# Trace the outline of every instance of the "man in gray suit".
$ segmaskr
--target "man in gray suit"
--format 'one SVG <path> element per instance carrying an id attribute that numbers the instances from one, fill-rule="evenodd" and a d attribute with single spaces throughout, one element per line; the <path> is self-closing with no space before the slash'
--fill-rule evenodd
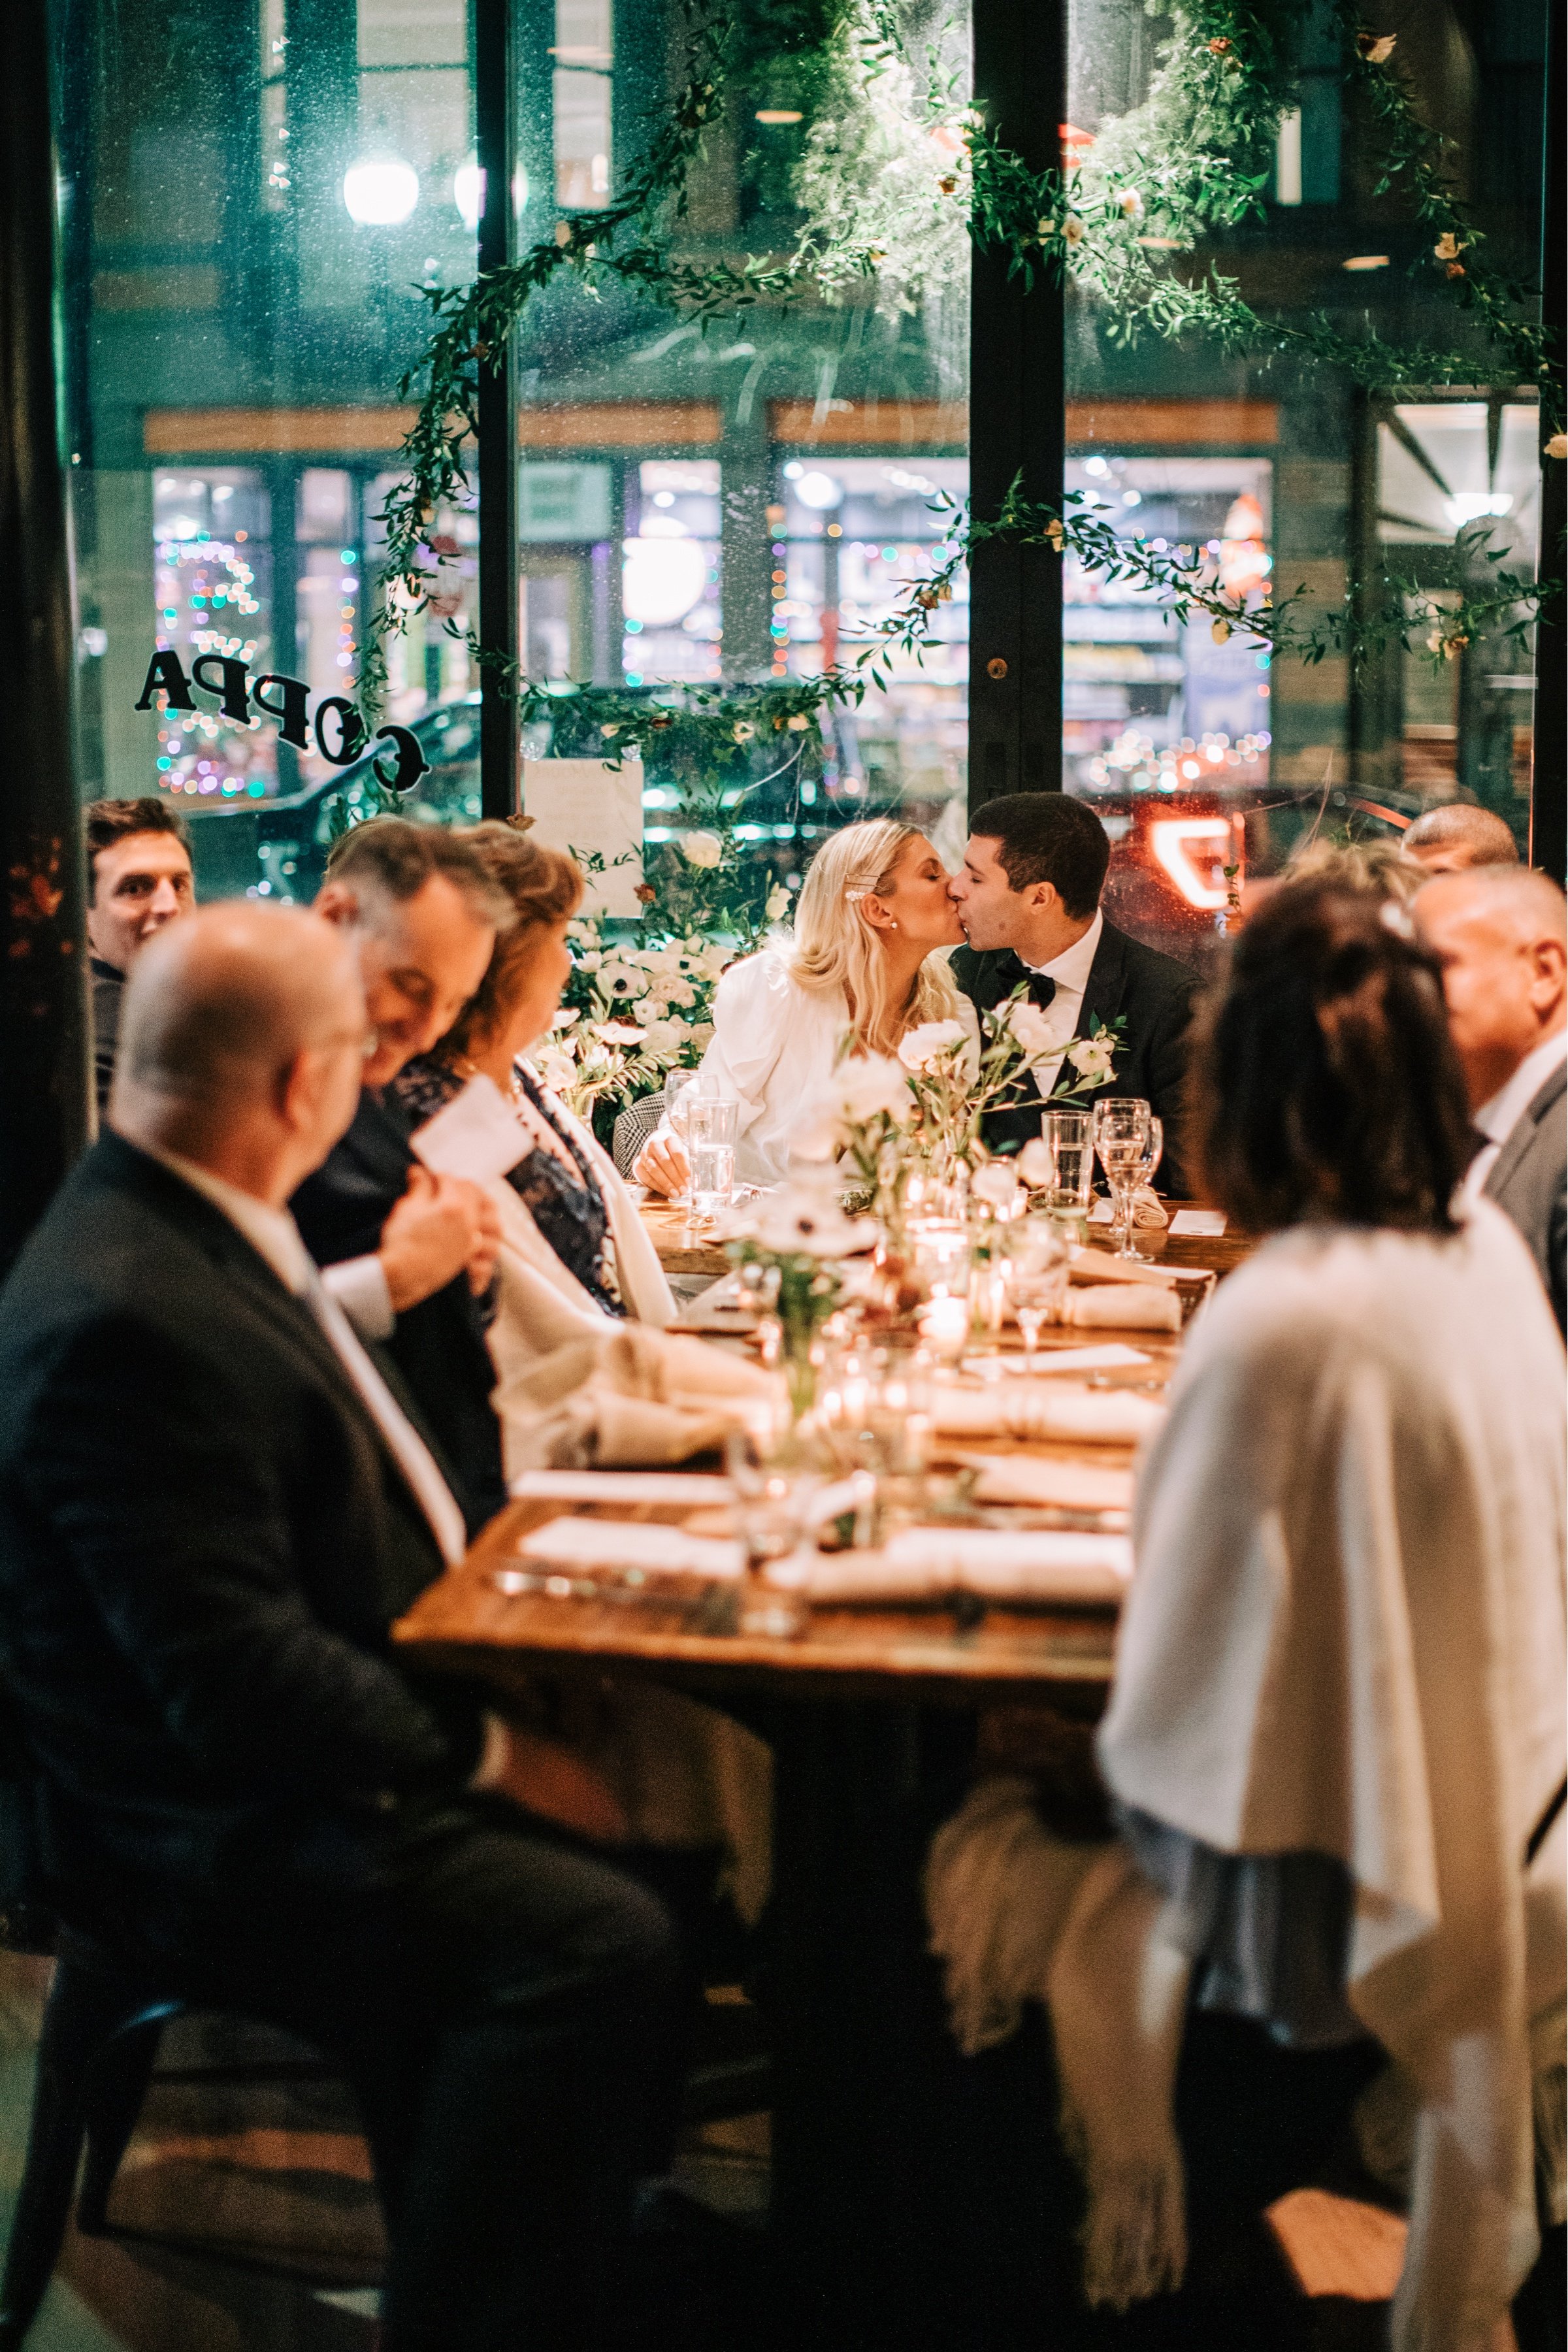
<path id="1" fill-rule="evenodd" d="M 1436 878 L 1420 891 L 1414 908 L 1418 933 L 1442 964 L 1451 1032 L 1463 1066 L 1475 1123 L 1483 1139 L 1465 1182 L 1468 1196 L 1489 1196 L 1513 1219 L 1531 1249 L 1563 1328 L 1565 1313 L 1565 1237 L 1568 1234 L 1568 1113 L 1564 1097 L 1568 1064 L 1568 912 L 1562 889 L 1544 875 L 1521 867 L 1478 867 Z"/>

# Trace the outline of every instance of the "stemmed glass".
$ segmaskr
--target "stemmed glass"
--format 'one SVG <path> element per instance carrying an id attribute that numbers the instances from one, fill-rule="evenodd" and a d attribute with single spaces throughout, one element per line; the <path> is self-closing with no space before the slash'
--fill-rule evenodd
<path id="1" fill-rule="evenodd" d="M 1135 1255 L 1131 1240 L 1132 1198 L 1141 1178 L 1148 1149 L 1151 1114 L 1149 1103 L 1142 1098 L 1109 1098 L 1097 1104 L 1094 1110 L 1094 1146 L 1111 1190 L 1114 1210 L 1112 1234 L 1114 1254 L 1122 1257 Z"/>
<path id="2" fill-rule="evenodd" d="M 1026 1370 L 1032 1370 L 1041 1327 L 1059 1315 L 1066 1288 L 1069 1255 L 1068 1244 L 1053 1221 L 1047 1215 L 1033 1215 L 1015 1223 L 1006 1243 L 1009 1286 L 1013 1309 L 1024 1339 Z"/>
<path id="3" fill-rule="evenodd" d="M 1143 1159 L 1139 1168 L 1132 1190 L 1134 1198 L 1139 1191 L 1151 1184 L 1163 1155 L 1164 1133 L 1163 1121 L 1151 1112 L 1148 1122 L 1148 1137 Z M 1130 1254 L 1136 1257 L 1152 1256 L 1152 1250 L 1145 1250 L 1140 1243 L 1134 1216 L 1131 1221 Z"/>

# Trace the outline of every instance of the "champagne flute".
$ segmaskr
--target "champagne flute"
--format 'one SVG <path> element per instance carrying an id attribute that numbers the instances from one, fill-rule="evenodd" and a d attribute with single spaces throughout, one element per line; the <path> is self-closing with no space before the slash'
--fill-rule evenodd
<path id="1" fill-rule="evenodd" d="M 698 1099 L 701 1071 L 686 1070 L 674 1073 L 667 1079 L 664 1089 L 664 1116 L 679 1144 L 690 1170 L 689 1123 L 691 1108 Z M 677 1201 L 689 1202 L 691 1190 L 689 1180 L 683 1192 L 672 1197 Z"/>
<path id="2" fill-rule="evenodd" d="M 1131 1243 L 1131 1200 L 1148 1146 L 1150 1107 L 1142 1098 L 1110 1098 L 1096 1105 L 1094 1114 L 1094 1146 L 1110 1187 L 1114 1205 L 1113 1252 L 1121 1257 L 1134 1255 Z"/>

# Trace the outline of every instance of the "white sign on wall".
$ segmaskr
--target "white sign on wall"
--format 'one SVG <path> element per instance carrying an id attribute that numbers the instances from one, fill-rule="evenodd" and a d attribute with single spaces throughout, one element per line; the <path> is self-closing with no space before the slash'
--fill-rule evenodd
<path id="1" fill-rule="evenodd" d="M 643 880 L 643 769 L 640 761 L 627 756 L 619 765 L 600 759 L 523 760 L 523 814 L 532 820 L 532 838 L 574 856 L 584 867 L 586 886 L 582 912 L 637 919 L 644 910 L 635 893 Z M 589 862 L 596 854 L 605 862 L 602 873 L 588 872 Z"/>

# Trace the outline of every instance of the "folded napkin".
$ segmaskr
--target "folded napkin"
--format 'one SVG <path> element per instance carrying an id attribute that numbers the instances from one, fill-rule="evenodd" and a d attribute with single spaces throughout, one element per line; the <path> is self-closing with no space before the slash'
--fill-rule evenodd
<path id="1" fill-rule="evenodd" d="M 1183 1324 L 1180 1300 L 1173 1289 L 1134 1285 L 1100 1284 L 1068 1292 L 1063 1309 L 1065 1321 L 1075 1327 L 1131 1328 L 1179 1331 Z"/>
<path id="2" fill-rule="evenodd" d="M 768 1579 L 821 1604 L 888 1603 L 933 1600 L 960 1593 L 1000 1603 L 1119 1602 L 1131 1575 L 1131 1546 L 1124 1537 L 1051 1531 L 1023 1534 L 917 1528 L 900 1531 L 881 1552 L 862 1551 L 833 1556 L 798 1554 L 768 1570 Z"/>
<path id="3" fill-rule="evenodd" d="M 1046 1374 L 1059 1375 L 1146 1366 L 1152 1359 L 1144 1352 L 1122 1343 L 1113 1342 L 1082 1347 L 1047 1348 L 1037 1350 L 1033 1358 L 1016 1355 L 990 1360 L 1000 1367 L 1001 1376 L 1020 1375 L 1030 1377 Z"/>
<path id="4" fill-rule="evenodd" d="M 537 1468 L 521 1473 L 510 1482 L 510 1492 L 514 1499 L 542 1499 L 603 1504 L 654 1504 L 692 1507 L 727 1505 L 732 1496 L 729 1479 L 706 1474 L 631 1470 L 609 1471 Z"/>
<path id="5" fill-rule="evenodd" d="M 1132 1195 L 1132 1222 L 1136 1228 L 1146 1230 L 1163 1230 L 1170 1222 L 1169 1213 L 1152 1187 L 1143 1186 Z M 1097 1200 L 1090 1213 L 1089 1223 L 1095 1224 L 1114 1222 L 1114 1205 L 1110 1200 Z"/>
<path id="6" fill-rule="evenodd" d="M 1159 1287 L 1175 1286 L 1189 1268 L 1165 1268 L 1145 1261 L 1129 1260 L 1095 1245 L 1073 1244 L 1070 1249 L 1070 1276 L 1075 1284 L 1114 1282 Z"/>
<path id="7" fill-rule="evenodd" d="M 1059 1381 L 1017 1380 L 994 1383 L 979 1391 L 937 1382 L 932 1391 L 932 1425 L 941 1435 L 969 1437 L 1008 1435 L 1039 1441 L 1137 1444 L 1161 1426 L 1167 1408 L 1158 1400 L 1122 1390 L 1096 1391 Z"/>
<path id="8" fill-rule="evenodd" d="M 603 1467 L 675 1463 L 721 1445 L 730 1424 L 773 1392 L 773 1382 L 762 1370 L 695 1339 L 665 1334 L 628 1322 L 566 1342 L 508 1382 L 497 1396 L 508 1478 L 538 1467 Z"/>
<path id="9" fill-rule="evenodd" d="M 636 1570 L 657 1574 L 686 1574 L 718 1580 L 735 1580 L 742 1572 L 743 1552 L 739 1541 L 689 1535 L 682 1529 L 663 1525 L 562 1517 L 530 1533 L 516 1548 L 522 1558 L 565 1570 Z"/>
<path id="10" fill-rule="evenodd" d="M 1081 1510 L 1130 1510 L 1132 1497 L 1132 1475 L 1131 1470 L 1037 1456 L 1006 1454 L 961 1457 L 978 1473 L 973 1490 L 973 1500 L 983 1503 L 1036 1505 Z"/>

